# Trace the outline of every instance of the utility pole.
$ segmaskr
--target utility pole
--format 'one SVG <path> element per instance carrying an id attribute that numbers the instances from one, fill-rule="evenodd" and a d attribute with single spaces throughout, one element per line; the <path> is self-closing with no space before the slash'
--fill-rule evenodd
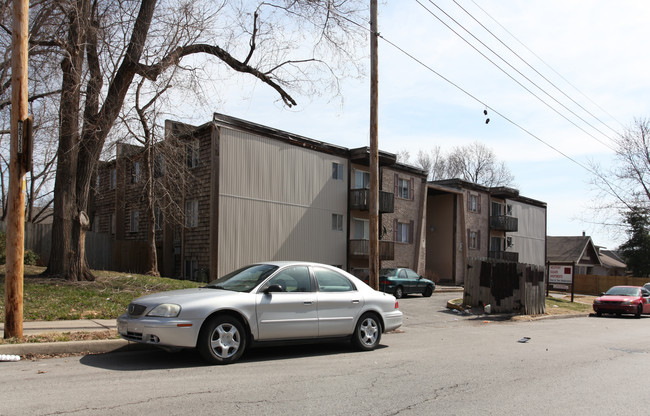
<path id="1" fill-rule="evenodd" d="M 13 0 L 12 52 L 12 85 L 11 108 L 11 136 L 9 174 L 9 190 L 8 199 L 6 261 L 5 290 L 5 315 L 4 338 L 14 337 L 23 338 L 23 292 L 25 203 L 24 180 L 26 172 L 30 167 L 32 143 L 31 138 L 31 120 L 28 116 L 28 24 L 29 0 Z"/>
<path id="2" fill-rule="evenodd" d="M 371 62 L 370 109 L 370 169 L 369 234 L 369 285 L 377 291 L 379 287 L 379 226 L 378 222 L 379 212 L 378 208 L 379 192 L 378 134 L 378 56 L 377 52 L 378 46 L 377 5 L 377 0 L 371 0 L 370 5 L 370 40 Z"/>

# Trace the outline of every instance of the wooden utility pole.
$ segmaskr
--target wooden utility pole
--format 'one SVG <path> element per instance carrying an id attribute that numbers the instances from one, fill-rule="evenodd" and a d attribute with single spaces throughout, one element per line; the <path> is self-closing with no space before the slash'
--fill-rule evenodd
<path id="1" fill-rule="evenodd" d="M 370 7 L 370 46 L 371 58 L 370 113 L 370 175 L 369 228 L 369 280 L 370 286 L 376 290 L 379 290 L 379 226 L 378 222 L 379 212 L 378 208 L 379 192 L 378 134 L 378 56 L 377 52 L 378 46 L 377 5 L 377 0 L 371 0 Z"/>
<path id="2" fill-rule="evenodd" d="M 31 121 L 28 117 L 28 25 L 29 0 L 13 0 L 12 52 L 12 85 L 11 108 L 11 135 L 9 177 L 9 191 L 8 198 L 5 291 L 5 315 L 4 338 L 14 337 L 23 338 L 23 283 L 24 261 L 24 231 L 25 209 L 24 179 L 27 170 L 31 163 Z"/>

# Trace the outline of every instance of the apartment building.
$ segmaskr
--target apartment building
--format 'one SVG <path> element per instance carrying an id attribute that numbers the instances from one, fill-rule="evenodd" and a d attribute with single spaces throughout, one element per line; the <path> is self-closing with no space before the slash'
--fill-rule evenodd
<path id="1" fill-rule="evenodd" d="M 183 189 L 167 203 L 157 205 L 155 218 L 159 265 L 162 275 L 189 278 L 215 278 L 249 263 L 268 260 L 306 260 L 332 264 L 360 275 L 368 270 L 368 148 L 349 149 L 216 113 L 211 122 L 196 127 L 171 121 L 166 122 L 166 142 L 173 141 L 181 149 L 185 167 L 182 178 L 175 178 L 161 166 L 156 182 L 162 190 L 164 181 L 183 182 Z M 395 155 L 382 152 L 380 159 L 381 193 L 380 218 L 382 265 L 407 267 L 424 270 L 424 221 L 426 186 L 426 173 L 418 169 L 397 163 Z M 142 148 L 119 145 L 115 160 L 100 164 L 91 213 L 96 231 L 108 233 L 121 242 L 146 240 L 145 230 L 149 220 L 145 214 L 147 199 L 143 197 L 141 184 L 147 173 L 142 165 Z M 182 221 L 167 211 L 173 206 L 182 208 Z"/>

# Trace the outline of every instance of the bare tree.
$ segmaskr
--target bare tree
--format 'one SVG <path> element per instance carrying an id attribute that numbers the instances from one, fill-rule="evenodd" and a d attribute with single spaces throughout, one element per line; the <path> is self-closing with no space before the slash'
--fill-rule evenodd
<path id="1" fill-rule="evenodd" d="M 241 73 L 273 89 L 284 105 L 295 106 L 296 101 L 289 91 L 299 94 L 327 93 L 337 95 L 340 78 L 358 72 L 355 42 L 366 34 L 355 24 L 368 6 L 361 0 L 316 2 L 307 0 L 245 1 L 183 0 L 164 2 L 145 0 L 138 2 L 82 0 L 64 0 L 55 2 L 36 2 L 31 5 L 30 63 L 44 80 L 61 80 L 56 90 L 47 83 L 34 95 L 60 94 L 57 163 L 54 190 L 54 219 L 51 256 L 46 274 L 63 276 L 71 280 L 94 280 L 85 262 L 85 236 L 89 223 L 86 213 L 91 182 L 103 147 L 133 85 L 134 78 L 138 76 L 154 81 L 171 68 L 179 66 L 199 74 L 208 57 L 219 64 L 218 73 Z M 9 71 L 8 67 L 0 65 L 0 95 Z M 3 20 L 8 16 L 3 5 L 0 9 Z M 170 40 L 169 33 L 176 35 Z"/>
<path id="2" fill-rule="evenodd" d="M 622 227 L 626 225 L 625 221 L 626 215 L 639 209 L 646 210 L 650 209 L 650 120 L 638 117 L 616 140 L 616 150 L 614 163 L 608 168 L 604 168 L 594 162 L 589 164 L 593 174 L 591 181 L 592 188 L 596 191 L 596 196 L 592 205 L 592 221 L 619 235 Z"/>
<path id="3" fill-rule="evenodd" d="M 440 146 L 433 146 L 435 147 L 428 152 L 419 149 L 416 164 L 416 165 L 428 172 L 428 179 L 433 181 L 447 178 L 446 177 L 446 172 L 447 162 Z"/>
<path id="4" fill-rule="evenodd" d="M 514 177 L 503 161 L 499 163 L 493 151 L 486 146 L 478 142 L 474 142 L 468 145 L 455 147 L 446 158 L 446 176 L 449 178 L 459 178 L 474 183 L 489 187 L 502 186 L 512 186 L 514 181 Z"/>

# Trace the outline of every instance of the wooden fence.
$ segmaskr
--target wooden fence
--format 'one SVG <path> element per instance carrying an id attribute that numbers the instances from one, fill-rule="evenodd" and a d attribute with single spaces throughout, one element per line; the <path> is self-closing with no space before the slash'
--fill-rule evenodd
<path id="1" fill-rule="evenodd" d="M 108 270 L 139 273 L 146 273 L 147 246 L 146 242 L 138 241 L 115 241 L 109 233 L 97 233 L 89 231 L 86 235 L 86 259 L 90 268 L 98 270 Z M 25 223 L 25 248 L 35 252 L 40 256 L 39 265 L 44 266 L 48 265 L 51 248 L 52 224 L 41 224 Z M 0 221 L 0 231 L 6 232 L 6 226 L 5 222 Z"/>
<path id="2" fill-rule="evenodd" d="M 465 279 L 464 304 L 474 307 L 479 307 L 490 304 L 492 312 L 499 313 L 506 313 L 517 312 L 530 315 L 541 314 L 545 313 L 545 267 L 518 263 L 500 261 L 492 259 L 468 259 L 468 272 Z"/>
<path id="3" fill-rule="evenodd" d="M 606 291 L 613 286 L 621 285 L 642 286 L 646 283 L 650 282 L 650 278 L 646 278 L 622 276 L 610 276 L 588 275 L 575 275 L 574 280 L 575 287 L 574 289 L 575 293 L 590 295 L 598 295 Z"/>

